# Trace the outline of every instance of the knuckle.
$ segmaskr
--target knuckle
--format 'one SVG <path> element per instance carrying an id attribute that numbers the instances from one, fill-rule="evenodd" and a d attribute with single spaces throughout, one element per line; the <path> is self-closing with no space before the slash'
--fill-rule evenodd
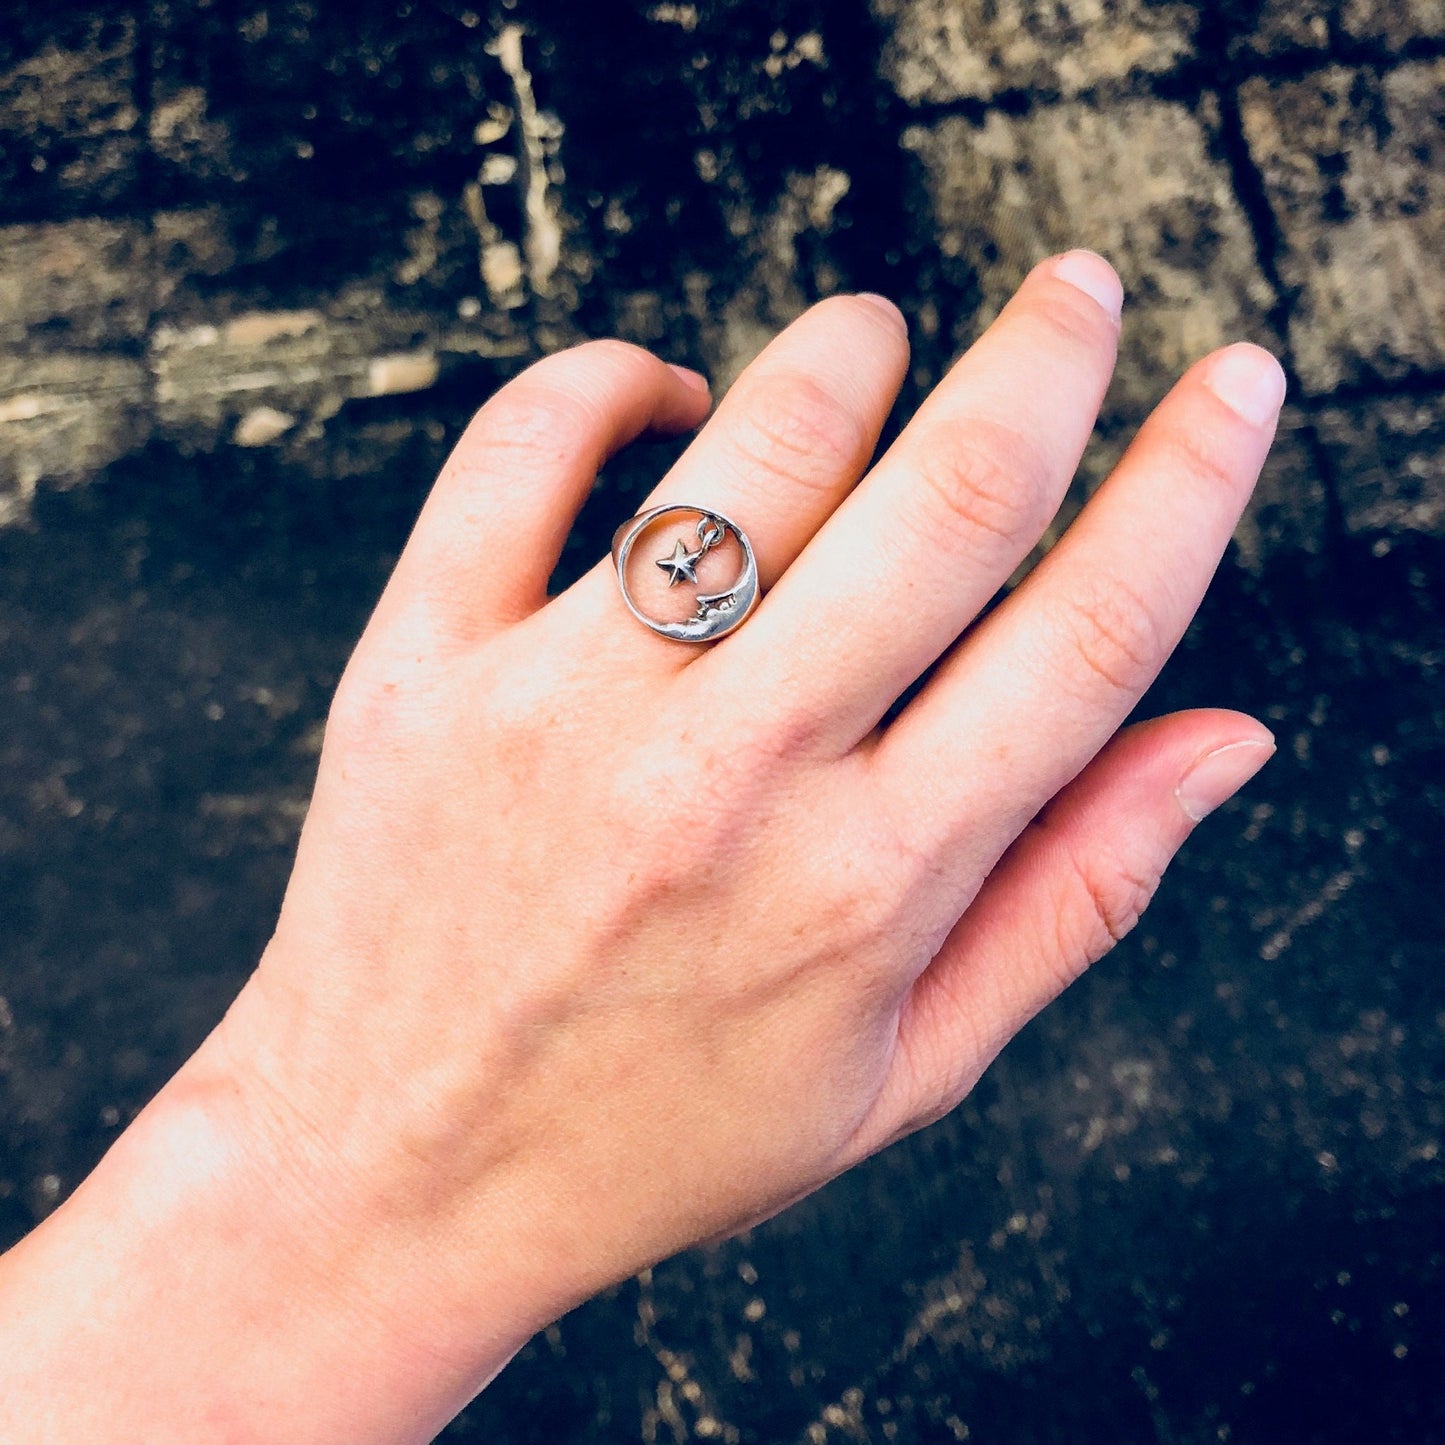
<path id="1" fill-rule="evenodd" d="M 333 697 L 327 716 L 324 745 L 327 752 L 351 757 L 389 754 L 405 746 L 405 739 L 415 730 L 418 712 L 412 689 L 402 680 L 388 679 L 371 671 L 348 668 Z"/>
<path id="2" fill-rule="evenodd" d="M 1070 352 L 1097 352 L 1103 344 L 1113 345 L 1117 336 L 1117 329 L 1099 305 L 1084 297 L 1074 286 L 1055 279 L 1034 306 L 1034 315 L 1037 323 L 1057 346 Z"/>
<path id="3" fill-rule="evenodd" d="M 983 428 L 971 423 L 970 431 L 982 434 L 925 449 L 914 466 L 921 496 L 914 520 L 932 538 L 941 526 L 954 541 L 973 546 L 980 536 L 1013 543 L 1032 527 L 1039 513 L 1040 486 L 1034 481 L 1040 472 L 1029 445 L 1017 433 L 1005 428 Z"/>
<path id="4" fill-rule="evenodd" d="M 891 321 L 877 305 L 856 295 L 835 295 L 821 301 L 813 308 L 814 314 L 836 320 L 852 329 L 863 328 L 869 333 L 869 346 L 891 346 L 906 357 L 910 349 L 910 342 L 906 331 Z"/>
<path id="5" fill-rule="evenodd" d="M 556 355 L 558 383 L 582 403 L 582 399 L 597 392 L 599 381 L 608 381 L 623 388 L 657 384 L 666 374 L 664 364 L 654 355 L 642 347 L 616 338 L 604 338 L 583 343 L 569 352 Z"/>
<path id="6" fill-rule="evenodd" d="M 606 783 L 603 813 L 615 822 L 620 859 L 629 869 L 661 886 L 672 887 L 704 878 L 715 864 L 727 855 L 748 826 L 749 811 L 744 801 L 746 794 L 735 765 L 699 750 L 661 756 L 645 750 L 619 760 Z"/>
<path id="7" fill-rule="evenodd" d="M 1060 919 L 1082 920 L 1065 926 L 1065 935 L 1059 939 L 1058 956 L 1063 962 L 1069 979 L 1100 959 L 1133 930 L 1154 896 L 1161 877 L 1109 856 L 1074 857 L 1070 860 L 1076 892 L 1076 906 L 1059 910 Z"/>
<path id="8" fill-rule="evenodd" d="M 745 695 L 718 705 L 710 714 L 727 740 L 729 759 L 725 766 L 745 777 L 778 777 L 825 752 L 833 717 L 823 700 L 806 695 L 806 690 L 799 686 L 786 705 L 762 710 L 753 696 Z"/>
<path id="9" fill-rule="evenodd" d="M 1101 682 L 1112 691 L 1127 694 L 1140 693 L 1152 678 L 1166 650 L 1150 604 L 1130 586 L 1117 579 L 1080 579 L 1063 600 L 1065 627 L 1075 659 L 1083 670 L 1085 688 L 1089 690 Z"/>
<path id="10" fill-rule="evenodd" d="M 938 849 L 920 835 L 916 820 L 906 820 L 882 798 L 864 823 L 856 823 L 848 847 L 849 858 L 861 860 L 863 866 L 838 877 L 839 885 L 849 890 L 846 910 L 861 934 L 870 938 L 889 938 L 905 944 L 904 935 L 916 930 L 918 918 L 930 916 L 929 895 L 934 892 L 942 874 Z"/>
<path id="11" fill-rule="evenodd" d="M 770 380 L 749 387 L 731 437 L 733 449 L 746 467 L 778 474 L 809 491 L 834 492 L 840 476 L 860 466 L 869 443 L 862 418 L 830 390 L 811 378 L 797 375 L 784 381 Z"/>
<path id="12" fill-rule="evenodd" d="M 658 364 L 657 359 L 644 348 L 616 337 L 605 337 L 584 342 L 568 352 L 559 353 L 559 357 L 590 363 L 594 361 L 617 367 L 655 369 Z"/>
<path id="13" fill-rule="evenodd" d="M 462 442 L 447 465 L 450 472 L 486 471 L 494 458 L 511 454 L 524 460 L 571 457 L 578 448 L 590 444 L 608 409 L 608 397 L 619 384 L 641 384 L 660 370 L 662 364 L 645 349 L 619 339 L 593 340 L 537 361 L 502 389 L 475 414 Z"/>
<path id="14" fill-rule="evenodd" d="M 540 370 L 524 375 L 480 410 L 472 421 L 463 440 L 449 459 L 445 471 L 452 475 L 490 472 L 500 458 L 518 459 L 524 464 L 571 458 L 580 437 L 591 429 L 592 409 L 576 395 L 551 385 Z"/>
<path id="15" fill-rule="evenodd" d="M 1217 429 L 1204 426 L 1179 426 L 1169 430 L 1164 439 L 1165 457 L 1169 471 L 1203 482 L 1209 489 L 1239 493 L 1254 475 L 1244 476 L 1226 439 L 1221 437 Z"/>
<path id="16" fill-rule="evenodd" d="M 661 369 L 661 362 L 644 348 L 618 338 L 600 338 L 584 342 L 541 359 L 521 374 L 516 385 L 530 380 L 543 382 L 564 392 L 575 393 L 581 380 L 593 381 L 599 373 L 614 372 L 649 375 Z"/>

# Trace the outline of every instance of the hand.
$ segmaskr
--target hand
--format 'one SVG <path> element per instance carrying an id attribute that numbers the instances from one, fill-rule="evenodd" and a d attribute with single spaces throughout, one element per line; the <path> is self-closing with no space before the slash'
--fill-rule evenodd
<path id="1" fill-rule="evenodd" d="M 1008 1037 L 1130 928 L 1192 824 L 1261 766 L 1273 747 L 1264 727 L 1232 712 L 1192 712 L 1117 731 L 1188 625 L 1264 461 L 1285 385 L 1272 357 L 1243 345 L 1202 361 L 1160 405 L 1113 476 L 1040 567 L 955 646 L 1041 535 L 1073 476 L 1112 371 L 1119 324 L 1119 283 L 1098 257 L 1077 252 L 1044 264 L 863 478 L 909 361 L 904 325 L 889 304 L 860 296 L 825 301 L 784 332 L 746 372 L 652 499 L 716 507 L 751 536 L 767 596 L 742 628 L 707 650 L 661 640 L 626 613 L 607 559 L 559 598 L 544 590 L 574 515 L 606 456 L 642 431 L 693 427 L 709 403 L 687 379 L 635 347 L 601 341 L 540 362 L 482 408 L 444 471 L 339 688 L 291 885 L 260 970 L 182 1079 L 271 1217 L 283 1217 L 297 1287 L 345 1313 L 364 1385 L 390 1403 L 360 1410 L 340 1439 L 425 1438 L 535 1329 L 601 1287 L 679 1248 L 763 1218 L 960 1101 Z M 668 582 L 647 554 L 635 582 L 662 606 Z M 879 725 L 902 692 L 944 659 L 895 720 Z"/>

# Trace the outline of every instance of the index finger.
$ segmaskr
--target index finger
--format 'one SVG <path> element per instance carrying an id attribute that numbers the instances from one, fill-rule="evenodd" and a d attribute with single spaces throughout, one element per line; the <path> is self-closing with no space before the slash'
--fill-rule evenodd
<path id="1" fill-rule="evenodd" d="M 1198 608 L 1267 456 L 1286 389 L 1283 371 L 1270 352 L 1240 344 L 1214 354 L 1191 370 L 1150 418 L 1113 474 L 1046 559 L 940 669 L 884 735 L 871 763 L 876 784 L 921 849 L 947 848 L 965 832 L 978 838 L 981 819 L 998 821 L 999 851 L 1099 751 L 1127 717 L 1183 635 Z"/>

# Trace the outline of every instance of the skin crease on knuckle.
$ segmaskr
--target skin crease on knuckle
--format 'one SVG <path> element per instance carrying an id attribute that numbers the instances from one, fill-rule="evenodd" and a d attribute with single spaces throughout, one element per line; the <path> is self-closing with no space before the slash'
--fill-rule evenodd
<path id="1" fill-rule="evenodd" d="M 1095 575 L 1076 578 L 1074 588 L 1056 602 L 1056 621 L 1060 634 L 1072 640 L 1071 654 L 1078 666 L 1061 668 L 1060 685 L 1079 691 L 1081 701 L 1097 704 L 1099 683 L 1107 693 L 1132 699 L 1141 694 L 1173 647 L 1162 635 L 1154 618 L 1154 604 L 1121 578 Z"/>
<path id="2" fill-rule="evenodd" d="M 388 781 L 388 769 L 427 745 L 448 705 L 445 685 L 430 676 L 422 664 L 399 665 L 395 659 L 375 658 L 363 667 L 349 666 L 333 698 L 327 717 L 323 753 L 346 775 L 356 778 L 376 773 L 366 781 L 379 784 Z"/>
<path id="3" fill-rule="evenodd" d="M 899 817 L 895 800 L 871 781 L 863 819 L 855 821 L 852 836 L 861 840 L 858 853 L 868 862 L 863 894 L 872 900 L 871 927 L 892 940 L 907 978 L 912 979 L 932 960 L 982 880 L 970 850 L 951 822 L 942 828 L 925 828 L 918 817 Z"/>
<path id="4" fill-rule="evenodd" d="M 1048 955 L 1069 962 L 1057 978 L 1051 981 L 1054 993 L 1060 993 L 1086 969 L 1101 960 L 1135 928 L 1154 896 L 1162 877 L 1156 873 L 1144 874 L 1125 857 L 1094 853 L 1084 855 L 1071 850 L 1068 860 L 1073 892 L 1061 898 L 1056 914 L 1061 934 Z"/>
<path id="5" fill-rule="evenodd" d="M 607 409 L 606 396 L 611 390 L 650 391 L 664 373 L 664 363 L 643 348 L 616 339 L 606 339 L 587 343 L 559 355 L 571 363 L 559 381 L 558 390 L 570 398 L 580 421 L 579 436 L 594 436 L 605 427 Z"/>
<path id="6" fill-rule="evenodd" d="M 968 417 L 942 428 L 936 444 L 925 448 L 914 460 L 909 503 L 903 512 L 914 534 L 931 544 L 941 538 L 949 554 L 969 554 L 1000 546 L 1014 553 L 1025 538 L 1032 539 L 1044 527 L 1055 501 L 1046 482 L 1048 472 L 1034 446 L 1013 429 Z"/>
<path id="7" fill-rule="evenodd" d="M 1083 297 L 1074 286 L 1050 275 L 1046 277 L 1046 288 L 1034 308 L 1036 317 L 1051 336 L 1053 345 L 1062 354 L 1085 354 L 1095 351 L 1103 344 L 1112 348 L 1117 342 L 1120 324 L 1111 319 L 1098 304 Z"/>
<path id="8" fill-rule="evenodd" d="M 574 464 L 597 451 L 596 439 L 605 419 L 605 394 L 616 379 L 629 378 L 635 388 L 645 387 L 664 365 L 643 349 L 618 340 L 598 340 L 553 355 L 524 372 L 477 413 L 467 431 L 466 445 L 457 448 L 443 470 L 441 482 L 464 477 L 482 487 L 491 486 L 497 473 L 517 465 L 536 469 L 539 474 Z"/>
<path id="9" fill-rule="evenodd" d="M 1253 480 L 1253 474 L 1244 472 L 1239 465 L 1237 440 L 1241 433 L 1251 432 L 1254 428 L 1230 411 L 1200 384 L 1189 398 L 1191 415 L 1168 429 L 1160 439 L 1163 449 L 1162 463 L 1168 472 L 1232 496 L 1247 492 Z"/>
<path id="10" fill-rule="evenodd" d="M 741 398 L 749 411 L 735 419 L 728 444 L 743 475 L 780 476 L 808 492 L 830 498 L 840 476 L 854 473 L 864 464 L 872 442 L 858 408 L 817 380 L 800 373 L 771 383 L 753 385 Z"/>
<path id="11" fill-rule="evenodd" d="M 479 412 L 469 428 L 467 447 L 459 448 L 447 462 L 442 479 L 474 478 L 478 486 L 487 486 L 502 467 L 520 464 L 553 470 L 571 463 L 578 451 L 589 443 L 593 428 L 590 423 L 590 406 L 572 394 L 536 377 L 515 383 L 502 399 Z"/>

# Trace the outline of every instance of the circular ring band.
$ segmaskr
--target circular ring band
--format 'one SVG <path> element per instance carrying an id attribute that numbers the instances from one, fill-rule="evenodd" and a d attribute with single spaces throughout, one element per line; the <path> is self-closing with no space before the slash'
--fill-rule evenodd
<path id="1" fill-rule="evenodd" d="M 748 538 L 738 525 L 712 509 L 682 504 L 668 504 L 639 514 L 621 525 L 613 537 L 612 550 L 623 601 L 636 619 L 661 636 L 684 642 L 701 643 L 714 641 L 739 627 L 759 601 L 760 585 L 754 550 Z M 696 594 L 696 615 L 677 623 L 650 617 L 639 608 L 627 584 L 627 569 L 635 544 L 657 521 L 674 514 L 687 514 L 697 519 L 690 538 L 677 538 L 671 554 L 658 559 L 656 565 L 671 573 L 670 586 L 684 580 L 696 585 L 695 565 L 730 533 L 737 539 L 743 558 L 743 567 L 736 581 L 724 591 Z"/>

